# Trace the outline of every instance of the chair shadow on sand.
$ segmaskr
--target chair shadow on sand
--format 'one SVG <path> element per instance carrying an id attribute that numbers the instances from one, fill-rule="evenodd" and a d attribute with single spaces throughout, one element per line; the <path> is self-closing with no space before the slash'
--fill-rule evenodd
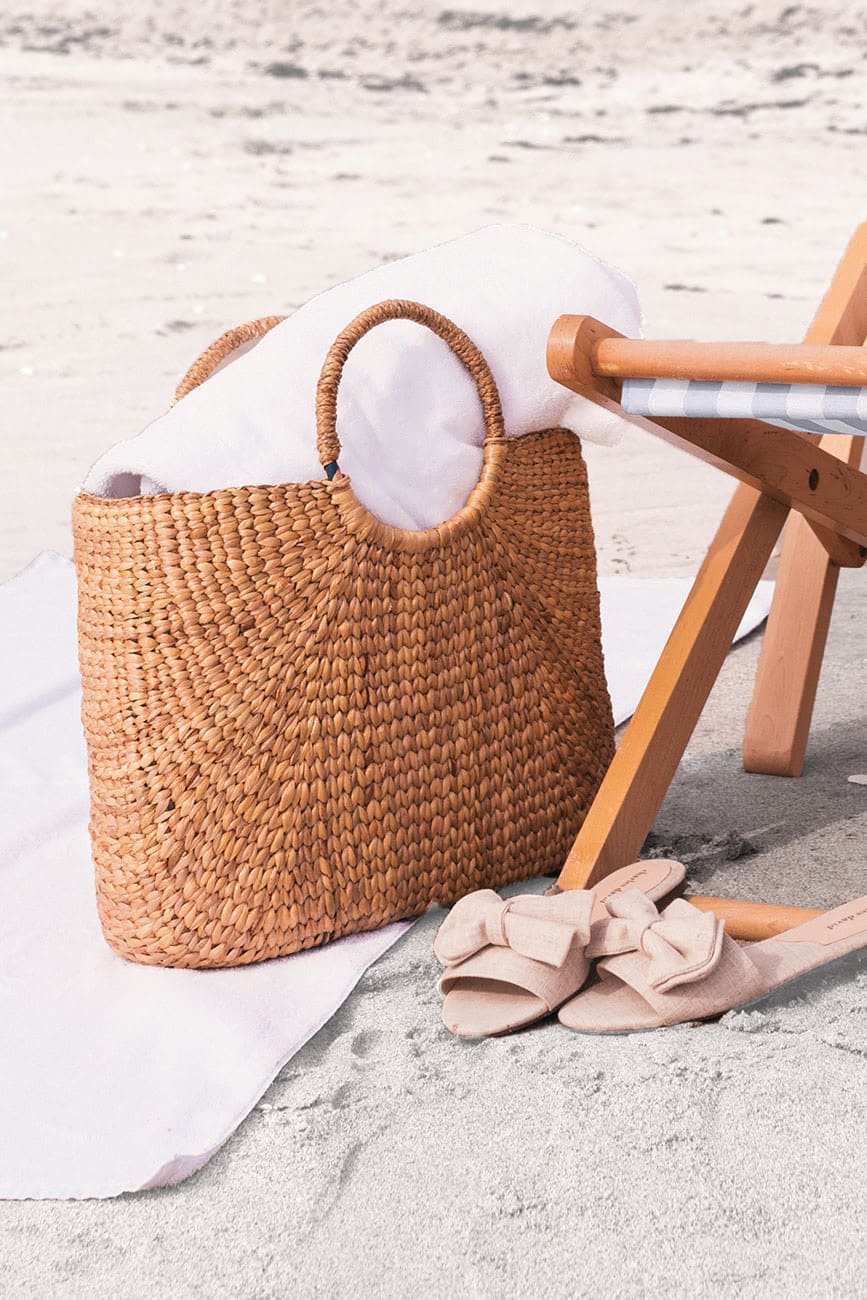
<path id="1" fill-rule="evenodd" d="M 690 884 L 704 886 L 713 878 L 714 889 L 725 895 L 741 889 L 771 901 L 772 896 L 804 906 L 829 907 L 863 892 L 863 858 L 856 851 L 856 831 L 847 836 L 844 825 L 867 812 L 867 786 L 848 781 L 850 776 L 864 771 L 867 713 L 812 732 L 804 775 L 798 780 L 745 773 L 739 750 L 727 749 L 682 763 L 643 849 L 643 856 L 673 856 L 687 864 Z M 810 837 L 827 830 L 820 859 Z M 779 850 L 801 844 L 804 848 L 779 863 Z M 799 899 L 792 897 L 793 885 L 809 891 L 809 896 Z"/>

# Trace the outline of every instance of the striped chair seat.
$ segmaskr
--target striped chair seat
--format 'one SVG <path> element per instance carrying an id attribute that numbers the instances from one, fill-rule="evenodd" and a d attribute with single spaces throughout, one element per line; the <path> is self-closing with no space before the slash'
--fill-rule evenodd
<path id="1" fill-rule="evenodd" d="M 623 379 L 621 405 L 626 412 L 647 417 L 691 417 L 753 418 L 784 428 L 815 434 L 867 435 L 867 388 L 803 384 L 780 384 L 730 381 L 716 382 L 662 378 L 658 379 Z"/>

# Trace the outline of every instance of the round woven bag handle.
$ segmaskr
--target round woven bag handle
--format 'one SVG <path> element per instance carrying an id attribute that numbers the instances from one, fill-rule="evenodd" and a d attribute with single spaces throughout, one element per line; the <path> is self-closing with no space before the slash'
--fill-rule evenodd
<path id="1" fill-rule="evenodd" d="M 269 331 L 284 320 L 284 316 L 269 316 L 242 324 L 227 331 L 211 344 L 195 361 L 180 381 L 175 392 L 175 402 L 179 401 L 213 374 L 217 368 L 232 352 L 245 345 L 262 337 Z"/>
<path id="2" fill-rule="evenodd" d="M 338 336 L 328 352 L 318 381 L 316 397 L 317 447 L 320 460 L 330 479 L 338 472 L 337 462 L 340 452 L 340 443 L 336 428 L 337 393 L 344 366 L 350 351 L 363 336 L 376 326 L 390 320 L 407 319 L 427 327 L 445 341 L 451 350 L 461 361 L 475 382 L 482 405 L 488 437 L 502 437 L 504 433 L 501 403 L 495 380 L 483 355 L 467 334 L 447 318 L 425 305 L 413 301 L 396 299 L 383 301 L 361 312 Z"/>

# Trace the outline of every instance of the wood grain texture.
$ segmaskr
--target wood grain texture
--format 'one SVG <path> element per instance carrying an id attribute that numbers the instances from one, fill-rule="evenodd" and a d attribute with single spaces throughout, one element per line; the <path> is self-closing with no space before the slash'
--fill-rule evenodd
<path id="1" fill-rule="evenodd" d="M 599 333 L 608 329 L 591 318 L 563 316 L 556 322 L 548 342 L 548 367 L 553 378 L 636 427 L 731 475 L 803 514 L 820 532 L 821 544 L 838 560 L 854 567 L 864 562 L 861 548 L 867 548 L 867 477 L 840 456 L 840 448 L 852 440 L 842 437 L 818 438 L 751 419 L 667 417 L 651 419 L 624 411 L 604 386 L 610 381 L 594 376 L 591 354 L 598 346 Z"/>
<path id="2" fill-rule="evenodd" d="M 810 530 L 795 518 L 791 519 L 778 570 L 776 590 L 765 633 L 743 744 L 743 761 L 745 771 L 794 777 L 802 775 L 808 735 L 839 575 L 839 571 Z"/>
<path id="3" fill-rule="evenodd" d="M 822 911 L 789 906 L 754 903 L 712 896 L 688 896 L 687 901 L 704 912 L 713 912 L 716 916 L 725 921 L 728 932 L 740 940 L 757 941 L 776 936 L 822 915 Z"/>
<path id="4" fill-rule="evenodd" d="M 836 562 L 847 559 L 796 517 L 787 526 L 774 597 L 763 642 L 743 746 L 744 767 L 747 771 L 786 776 L 799 776 L 803 771 L 812 716 L 839 572 Z M 856 230 L 808 333 L 809 343 L 860 344 L 867 338 L 867 222 Z M 829 437 L 822 440 L 822 448 L 855 470 L 863 463 L 864 439 Z M 863 563 L 863 553 L 854 558 Z"/>
<path id="5" fill-rule="evenodd" d="M 614 402 L 620 401 L 621 385 L 617 380 L 602 377 L 594 371 L 593 358 L 601 340 L 623 340 L 624 336 L 593 317 L 573 315 L 563 315 L 556 320 L 549 335 L 546 360 L 549 375 L 561 384 L 594 400 L 603 399 Z"/>
<path id="6" fill-rule="evenodd" d="M 546 361 L 552 378 L 635 426 L 753 486 L 802 513 L 832 561 L 846 568 L 860 568 L 867 560 L 867 480 L 857 474 L 841 473 L 831 460 L 858 467 L 847 455 L 852 439 L 839 434 L 820 439 L 816 435 L 780 429 L 761 420 L 656 416 L 653 420 L 625 411 L 619 405 L 621 382 L 596 370 L 601 348 L 632 344 L 639 349 L 670 345 L 626 338 L 591 316 L 560 316 L 551 331 Z M 679 378 L 707 377 L 706 371 L 690 363 Z M 769 344 L 737 344 L 752 356 Z M 651 370 L 651 364 L 629 365 L 628 376 L 637 377 L 637 369 Z M 836 355 L 837 348 L 813 347 L 811 352 Z M 861 356 L 861 365 L 867 365 L 862 348 L 847 348 Z M 703 343 L 694 347 L 714 349 L 719 344 Z M 766 381 L 771 375 L 763 371 L 754 376 Z M 783 349 L 791 353 L 798 343 Z M 660 377 L 658 368 L 648 377 Z"/>
<path id="7" fill-rule="evenodd" d="M 831 443 L 849 441 L 830 437 L 820 445 L 808 435 L 749 420 L 664 418 L 651 421 L 634 415 L 626 419 L 648 432 L 721 469 L 807 517 L 811 521 L 836 532 L 858 546 L 867 546 L 867 477 L 831 451 Z"/>
<path id="8" fill-rule="evenodd" d="M 859 346 L 867 337 L 867 221 L 858 226 L 844 253 L 829 287 L 818 309 L 805 338 L 805 343 Z"/>
<path id="9" fill-rule="evenodd" d="M 723 343 L 680 340 L 637 340 L 621 338 L 601 338 L 591 350 L 591 366 L 596 375 L 615 378 L 669 378 L 683 380 L 763 382 L 780 384 L 867 385 L 867 357 L 861 347 L 773 344 L 759 342 Z"/>
<path id="10" fill-rule="evenodd" d="M 772 444 L 772 459 L 758 446 L 771 427 L 755 421 L 633 421 L 657 435 L 678 440 L 686 449 L 746 480 L 736 491 L 686 603 L 560 875 L 560 888 L 586 888 L 613 870 L 637 858 L 730 645 L 738 623 L 775 544 L 787 515 L 786 497 L 814 521 L 862 543 L 867 520 L 863 502 L 864 475 L 834 472 L 831 454 L 811 438 L 779 430 L 783 437 Z M 867 225 L 859 227 L 807 338 L 808 344 L 855 344 L 865 337 L 865 267 L 867 263 Z M 729 930 L 735 937 L 754 938 L 788 928 L 787 909 L 757 914 L 755 903 L 727 902 Z M 793 622 L 811 619 L 814 639 L 823 645 L 821 592 L 810 607 L 794 597 L 784 604 Z M 796 484 L 786 452 L 790 447 L 801 470 L 818 469 L 819 480 L 808 491 L 822 490 L 820 510 L 804 498 L 803 483 Z M 828 552 L 805 524 L 803 530 L 829 567 Z M 605 406 L 614 407 L 610 398 L 588 387 L 581 390 Z M 557 346 L 557 357 L 567 357 L 565 337 Z M 820 452 L 828 458 L 807 465 L 807 459 Z M 803 633 L 809 643 L 812 628 L 808 623 Z M 840 505 L 847 521 L 840 529 Z"/>
<path id="11" fill-rule="evenodd" d="M 867 546 L 851 541 L 832 530 L 807 518 L 805 522 L 824 551 L 828 560 L 840 568 L 862 568 L 867 562 Z"/>
<path id="12" fill-rule="evenodd" d="M 746 486 L 735 493 L 682 611 L 563 868 L 558 882 L 561 888 L 589 887 L 609 872 L 637 859 L 744 613 L 780 533 L 787 514 L 786 507 Z"/>

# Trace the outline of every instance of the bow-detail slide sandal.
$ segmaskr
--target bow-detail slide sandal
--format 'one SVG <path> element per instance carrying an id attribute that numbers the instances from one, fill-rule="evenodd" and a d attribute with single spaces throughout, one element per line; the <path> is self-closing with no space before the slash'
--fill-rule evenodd
<path id="1" fill-rule="evenodd" d="M 661 912 L 640 891 L 626 891 L 610 899 L 607 907 L 613 918 L 606 928 L 605 942 L 609 952 L 598 964 L 599 981 L 561 1006 L 558 1018 L 563 1025 L 582 1032 L 611 1033 L 655 1028 L 710 1018 L 757 1001 L 773 990 L 862 947 L 867 947 L 867 895 L 781 934 L 743 947 L 726 935 L 724 922 L 679 898 Z"/>
<path id="2" fill-rule="evenodd" d="M 590 955 L 609 951 L 605 936 L 612 919 L 605 901 L 622 890 L 638 892 L 642 898 L 660 901 L 673 896 L 683 886 L 686 871 L 680 863 L 666 860 L 651 860 L 630 865 L 606 877 L 594 890 L 572 890 L 545 895 L 527 894 L 504 899 L 491 889 L 475 891 L 457 902 L 439 928 L 433 952 L 444 967 L 439 986 L 444 995 L 442 1014 L 444 1024 L 453 1034 L 470 1038 L 498 1036 L 529 1025 L 551 1014 L 583 986 L 590 970 Z"/>

